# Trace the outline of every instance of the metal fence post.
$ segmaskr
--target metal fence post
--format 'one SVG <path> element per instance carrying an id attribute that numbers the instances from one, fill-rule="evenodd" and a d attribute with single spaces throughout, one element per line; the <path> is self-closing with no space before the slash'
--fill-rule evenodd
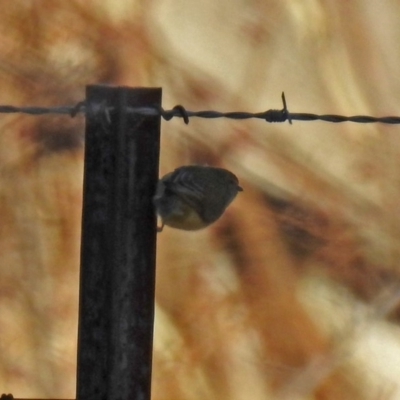
<path id="1" fill-rule="evenodd" d="M 160 117 L 156 115 L 146 116 L 134 113 L 126 107 L 159 107 L 161 103 L 161 89 L 156 89 L 97 86 L 87 86 L 87 102 L 83 208 L 78 348 L 77 400 L 150 400 L 155 276 L 156 220 L 152 202 L 158 175 L 160 124 Z"/>

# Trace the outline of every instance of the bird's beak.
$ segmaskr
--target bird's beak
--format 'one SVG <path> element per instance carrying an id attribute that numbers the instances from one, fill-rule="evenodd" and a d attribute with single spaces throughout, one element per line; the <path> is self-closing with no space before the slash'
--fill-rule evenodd
<path id="1" fill-rule="evenodd" d="M 239 191 L 243 191 L 243 188 L 240 186 L 238 186 L 237 189 Z"/>

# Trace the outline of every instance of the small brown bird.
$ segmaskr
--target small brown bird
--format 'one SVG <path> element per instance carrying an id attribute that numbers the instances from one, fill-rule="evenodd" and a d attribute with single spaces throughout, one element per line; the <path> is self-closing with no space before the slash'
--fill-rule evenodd
<path id="1" fill-rule="evenodd" d="M 192 166 L 182 166 L 169 173 L 160 179 L 157 186 L 156 193 L 153 199 L 157 214 L 161 217 L 162 223 L 161 227 L 157 228 L 160 233 L 165 225 L 182 230 L 198 230 L 208 226 L 220 218 L 223 213 L 228 206 L 234 199 L 239 191 L 243 190 L 239 185 L 238 178 L 228 170 L 215 167 L 190 165 Z"/>

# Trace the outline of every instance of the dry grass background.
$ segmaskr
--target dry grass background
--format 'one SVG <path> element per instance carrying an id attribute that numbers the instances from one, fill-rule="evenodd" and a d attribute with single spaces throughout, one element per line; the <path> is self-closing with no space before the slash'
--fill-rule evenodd
<path id="1" fill-rule="evenodd" d="M 243 399 L 400 399 L 399 258 L 400 133 L 397 126 L 301 122 L 271 125 L 260 121 L 192 120 L 187 127 L 179 120 L 163 123 L 161 174 L 188 162 L 223 166 L 237 173 L 244 189 L 218 224 L 194 234 L 166 229 L 159 237 L 153 392 L 154 400 Z M 290 111 L 343 114 L 400 115 L 400 80 L 396 69 L 400 62 L 400 5 L 399 1 L 269 0 L 208 0 L 96 1 L 0 0 L 0 104 L 29 105 L 70 105 L 84 98 L 84 84 L 97 83 L 163 87 L 165 109 L 179 103 L 190 109 L 244 110 L 255 111 L 281 107 L 280 93 L 285 90 Z M 19 397 L 75 397 L 76 334 L 84 119 L 1 115 L 0 128 L 0 392 L 10 392 Z"/>

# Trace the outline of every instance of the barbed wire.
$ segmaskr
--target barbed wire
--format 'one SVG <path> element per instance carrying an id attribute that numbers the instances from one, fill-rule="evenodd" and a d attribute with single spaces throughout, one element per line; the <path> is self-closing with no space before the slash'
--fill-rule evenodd
<path id="1" fill-rule="evenodd" d="M 138 114 L 150 116 L 159 116 L 168 121 L 174 118 L 182 118 L 187 125 L 191 117 L 212 119 L 221 118 L 226 118 L 238 120 L 253 119 L 260 119 L 270 123 L 289 122 L 291 125 L 293 121 L 317 121 L 317 120 L 334 123 L 348 122 L 363 123 L 371 123 L 400 124 L 400 117 L 396 116 L 376 117 L 362 115 L 346 116 L 331 114 L 293 113 L 289 112 L 287 106 L 284 93 L 282 93 L 282 98 L 283 108 L 279 110 L 275 109 L 271 109 L 263 112 L 254 113 L 248 112 L 222 112 L 209 110 L 197 111 L 186 110 L 182 105 L 178 105 L 169 110 L 164 110 L 163 108 L 143 107 L 132 108 L 128 107 L 127 111 Z M 104 113 L 109 121 L 110 113 L 114 111 L 113 107 L 109 107 L 105 104 L 89 104 L 83 101 L 71 106 L 49 107 L 19 107 L 7 105 L 0 105 L 0 113 L 18 113 L 34 115 L 56 114 L 57 115 L 67 115 L 74 117 L 79 114 L 91 114 Z"/>

